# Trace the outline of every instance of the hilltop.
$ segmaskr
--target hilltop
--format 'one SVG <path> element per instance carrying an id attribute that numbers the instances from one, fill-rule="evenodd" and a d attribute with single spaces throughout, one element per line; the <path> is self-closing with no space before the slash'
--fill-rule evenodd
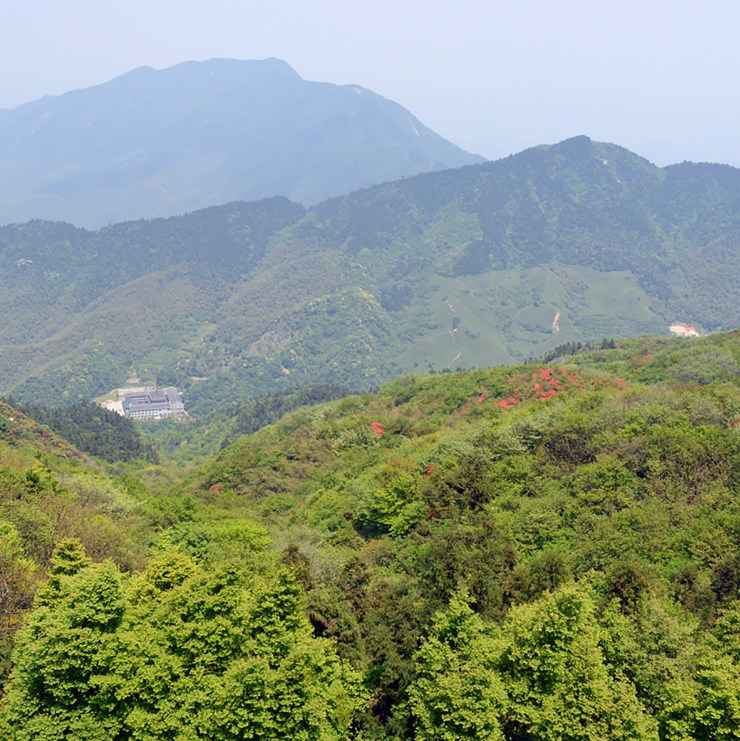
<path id="1" fill-rule="evenodd" d="M 308 205 L 373 184 L 418 173 L 482 161 L 435 134 L 402 106 L 358 85 L 341 86 L 303 80 L 286 62 L 276 59 L 253 61 L 214 59 L 203 62 L 186 62 L 164 70 L 141 67 L 101 85 L 38 100 L 0 114 L 0 223 L 27 221 L 34 218 L 65 221 L 92 228 L 128 219 L 171 215 L 235 200 L 254 200 L 279 194 Z"/>

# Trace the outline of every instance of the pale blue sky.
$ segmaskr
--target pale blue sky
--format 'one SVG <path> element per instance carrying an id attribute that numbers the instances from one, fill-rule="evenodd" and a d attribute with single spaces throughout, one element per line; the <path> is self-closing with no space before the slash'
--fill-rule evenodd
<path id="1" fill-rule="evenodd" d="M 242 2 L 235 0 L 68 0 L 58 4 L 47 0 L 3 1 L 0 31 L 0 108 L 8 108 L 38 97 L 103 82 L 140 65 L 164 68 L 185 60 L 218 57 L 257 59 L 273 56 L 287 60 L 304 79 L 360 84 L 404 105 L 429 126 L 466 149 L 493 158 L 579 134 L 624 145 L 661 165 L 686 159 L 720 161 L 740 166 L 739 115 L 740 3 L 735 0 L 672 1 L 522 0 L 509 2 L 461 0 L 376 0 L 362 3 L 349 0 Z"/>

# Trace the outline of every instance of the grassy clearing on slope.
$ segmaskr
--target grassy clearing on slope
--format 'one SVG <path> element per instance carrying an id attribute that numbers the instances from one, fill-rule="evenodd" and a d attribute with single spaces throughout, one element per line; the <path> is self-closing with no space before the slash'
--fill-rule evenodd
<path id="1" fill-rule="evenodd" d="M 400 363 L 405 368 L 436 369 L 499 365 L 546 353 L 560 344 L 578 339 L 589 341 L 612 335 L 624 335 L 636 331 L 663 331 L 664 324 L 651 309 L 650 298 L 639 285 L 637 277 L 628 271 L 599 271 L 588 267 L 548 265 L 543 267 L 490 271 L 479 275 L 440 278 L 426 302 L 429 308 L 428 328 L 401 354 Z M 553 324 L 557 315 L 559 329 L 555 332 Z"/>

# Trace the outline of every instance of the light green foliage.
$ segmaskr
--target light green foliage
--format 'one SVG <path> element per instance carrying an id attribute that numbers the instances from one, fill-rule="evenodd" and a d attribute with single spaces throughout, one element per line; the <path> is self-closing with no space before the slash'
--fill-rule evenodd
<path id="1" fill-rule="evenodd" d="M 5 718 L 10 740 L 82 738 L 94 730 L 93 739 L 113 738 L 105 732 L 113 719 L 100 719 L 92 706 L 95 696 L 94 678 L 101 668 L 101 658 L 120 623 L 125 610 L 119 573 L 111 563 L 84 567 L 72 575 L 60 573 L 53 601 L 49 598 L 32 612 L 17 639 L 15 666 L 5 701 Z"/>
<path id="2" fill-rule="evenodd" d="M 431 740 L 535 738 L 544 741 L 567 739 L 659 739 L 657 725 L 639 701 L 633 685 L 620 673 L 611 673 L 599 644 L 601 633 L 590 597 L 584 590 L 571 585 L 560 589 L 529 606 L 515 608 L 500 629 L 488 626 L 470 609 L 465 592 L 456 594 L 447 609 L 433 620 L 429 638 L 416 654 L 417 678 L 410 690 L 410 701 L 418 738 Z"/>
<path id="3" fill-rule="evenodd" d="M 142 528 L 142 518 L 124 480 L 84 463 L 67 443 L 5 402 L 0 401 L 0 558 L 2 573 L 0 580 L 0 689 L 4 686 L 8 669 L 8 656 L 14 635 L 31 605 L 34 594 L 38 605 L 57 598 L 63 577 L 75 573 L 91 563 L 85 552 L 98 561 L 110 557 L 123 569 L 131 569 L 142 564 L 143 542 L 152 536 Z M 137 495 L 146 499 L 149 493 L 145 490 Z"/>
<path id="4" fill-rule="evenodd" d="M 0 581 L 3 585 L 3 608 L 8 605 L 7 599 L 9 592 L 14 589 L 11 585 L 17 582 L 20 584 L 17 588 L 20 592 L 27 591 L 32 585 L 36 568 L 35 564 L 25 556 L 21 540 L 15 527 L 9 522 L 0 520 Z"/>
<path id="5" fill-rule="evenodd" d="M 506 713 L 507 697 L 504 682 L 494 669 L 498 645 L 479 617 L 470 609 L 466 592 L 457 592 L 446 611 L 437 615 L 430 629 L 430 635 L 415 656 L 417 676 L 409 692 L 410 703 L 417 737 L 421 741 L 460 741 L 464 739 L 479 739 L 483 741 L 498 741 L 503 738 L 502 722 Z"/>
<path id="6" fill-rule="evenodd" d="M 695 682 L 697 686 L 697 697 L 695 715 L 688 719 L 695 738 L 708 741 L 712 739 L 727 741 L 740 738 L 740 668 L 727 657 L 708 651 L 706 655 L 698 657 L 695 670 Z"/>
<path id="7" fill-rule="evenodd" d="M 214 538 L 220 548 L 224 558 L 229 559 L 244 558 L 249 555 L 265 551 L 270 543 L 270 538 L 265 528 L 249 518 L 235 519 L 231 518 L 214 524 L 213 528 Z"/>
<path id="8" fill-rule="evenodd" d="M 270 539 L 265 528 L 250 518 L 231 517 L 208 521 L 200 520 L 179 522 L 162 534 L 163 543 L 174 545 L 201 563 L 212 563 L 223 560 L 234 560 L 247 561 L 267 549 Z"/>
<path id="9" fill-rule="evenodd" d="M 657 726 L 638 702 L 634 687 L 625 679 L 610 675 L 599 645 L 600 630 L 595 618 L 593 602 L 584 590 L 568 585 L 532 605 L 515 608 L 505 623 L 502 634 L 504 645 L 498 664 L 510 698 L 510 725 L 519 726 L 532 736 L 543 741 L 555 741 L 563 738 L 596 741 L 603 739 L 658 739 Z"/>
<path id="10" fill-rule="evenodd" d="M 419 478 L 416 464 L 411 459 L 392 459 L 369 486 L 371 490 L 366 494 L 367 500 L 359 505 L 358 517 L 369 532 L 385 532 L 395 535 L 403 535 L 422 518 L 424 506 L 416 497 Z"/>
<path id="11" fill-rule="evenodd" d="M 83 569 L 91 565 L 92 561 L 87 555 L 83 546 L 79 539 L 75 538 L 63 539 L 58 543 L 51 557 L 49 564 L 49 577 L 37 597 L 37 604 L 51 604 L 60 598 L 63 593 L 64 578 L 76 574 Z"/>
<path id="12" fill-rule="evenodd" d="M 718 627 L 723 646 L 707 640 L 717 614 L 728 615 L 740 591 L 740 564 L 736 552 L 740 505 L 733 493 L 740 482 L 738 421 L 740 402 L 734 380 L 699 386 L 646 385 L 632 379 L 643 370 L 620 361 L 624 378 L 595 370 L 596 358 L 623 351 L 607 342 L 604 350 L 591 349 L 565 369 L 543 364 L 398 379 L 378 392 L 293 414 L 237 443 L 202 469 L 196 491 L 202 498 L 263 522 L 286 545 L 297 531 L 308 562 L 303 567 L 305 589 L 322 594 L 312 618 L 319 633 L 341 635 L 332 620 L 349 611 L 360 635 L 371 687 L 378 693 L 364 723 L 377 738 L 399 739 L 418 732 L 432 738 L 442 712 L 461 721 L 444 725 L 452 735 L 474 727 L 474 718 L 497 718 L 505 738 L 702 738 L 727 732 L 734 724 L 734 652 L 730 627 Z M 461 584 L 467 587 L 473 617 L 483 627 L 479 653 L 494 657 L 479 666 L 438 641 L 431 626 L 434 613 L 445 615 Z M 505 690 L 505 706 L 499 706 L 496 691 L 478 696 L 480 707 L 465 693 L 477 672 Z M 658 365 L 690 345 L 667 342 L 649 346 Z M 341 563 L 362 562 L 363 582 L 343 580 Z M 720 344 L 733 354 L 738 341 L 730 336 Z M 326 605 L 327 586 L 341 609 Z M 430 636 L 418 654 L 420 634 Z"/>
<path id="13" fill-rule="evenodd" d="M 736 739 L 740 707 L 740 669 L 732 658 L 732 642 L 717 642 L 703 632 L 697 621 L 688 617 L 674 605 L 653 596 L 642 598 L 633 618 L 625 618 L 615 603 L 602 616 L 601 646 L 612 670 L 630 676 L 640 698 L 658 723 L 661 741 L 683 741 L 687 739 Z M 719 622 L 717 633 L 721 638 L 732 623 L 733 607 Z"/>
<path id="14" fill-rule="evenodd" d="M 4 706 L 5 737 L 14 741 L 70 739 L 248 739 L 261 740 L 293 738 L 303 741 L 332 741 L 344 738 L 352 716 L 363 700 L 358 674 L 340 662 L 330 641 L 313 638 L 303 611 L 300 590 L 285 573 L 256 578 L 235 567 L 223 565 L 210 572 L 200 569 L 191 560 L 172 551 L 161 554 L 132 585 L 126 598 L 116 568 L 110 563 L 90 565 L 82 560 L 78 549 L 69 544 L 57 555 L 55 566 L 57 578 L 55 594 L 34 610 L 18 639 L 16 666 Z"/>
<path id="15" fill-rule="evenodd" d="M 725 652 L 732 657 L 736 664 L 740 667 L 740 599 L 731 603 L 727 609 L 718 619 L 715 634 Z"/>
<path id="16" fill-rule="evenodd" d="M 683 352 L 679 361 L 670 367 L 667 375 L 670 380 L 679 383 L 703 385 L 707 385 L 713 382 L 732 380 L 737 377 L 740 371 L 740 367 L 732 354 L 715 347 L 690 347 Z"/>
<path id="17" fill-rule="evenodd" d="M 49 567 L 49 576 L 59 579 L 64 576 L 72 576 L 91 564 L 91 560 L 87 556 L 81 543 L 78 539 L 66 539 L 58 544 L 50 560 Z M 48 583 L 53 584 L 58 583 L 51 579 Z"/>
<path id="18" fill-rule="evenodd" d="M 689 343 L 651 340 L 610 342 L 572 355 L 566 368 L 536 362 L 523 366 L 399 378 L 377 392 L 298 410 L 238 441 L 184 481 L 158 467 L 137 470 L 140 480 L 159 487 L 156 497 L 127 475 L 109 491 L 129 492 L 142 507 L 110 508 L 106 475 L 60 475 L 55 461 L 30 443 L 49 439 L 28 427 L 18 435 L 28 449 L 0 446 L 0 507 L 10 535 L 11 566 L 33 558 L 37 576 L 52 572 L 27 620 L 40 641 L 64 634 L 85 672 L 68 672 L 58 650 L 59 686 L 80 702 L 40 707 L 20 652 L 3 714 L 51 734 L 51 717 L 69 734 L 108 734 L 117 739 L 278 737 L 331 739 L 345 736 L 390 741 L 412 738 L 591 739 L 728 740 L 735 738 L 738 726 L 738 625 L 740 501 L 740 393 L 738 379 L 725 375 L 703 385 L 662 380 L 688 349 L 716 346 L 723 354 L 740 355 L 740 340 L 731 335 Z M 78 543 L 64 542 L 51 560 L 51 544 L 76 535 L 96 563 L 132 524 L 131 536 L 152 546 L 147 564 L 107 593 L 114 629 L 73 622 L 102 574 L 117 575 L 110 565 L 90 564 Z M 56 676 L 33 650 L 39 677 Z M 100 529 L 98 508 L 106 508 L 110 530 Z"/>
<path id="19" fill-rule="evenodd" d="M 182 585 L 184 581 L 194 574 L 197 567 L 193 560 L 176 549 L 172 548 L 159 555 L 150 561 L 144 573 L 135 577 L 129 586 L 128 596 L 133 605 L 144 603 L 160 601 L 165 593 Z"/>

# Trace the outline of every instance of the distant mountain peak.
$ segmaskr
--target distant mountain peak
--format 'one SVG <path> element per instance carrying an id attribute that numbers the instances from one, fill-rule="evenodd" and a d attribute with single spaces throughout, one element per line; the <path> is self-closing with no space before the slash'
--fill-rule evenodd
<path id="1" fill-rule="evenodd" d="M 217 59 L 187 61 L 162 70 L 141 66 L 103 84 L 33 101 L 0 116 L 0 223 L 42 218 L 93 226 L 135 218 L 171 215 L 230 201 L 284 195 L 308 205 L 370 185 L 410 175 L 483 161 L 424 127 L 407 109 L 358 85 L 338 85 L 305 81 L 288 63 L 280 59 L 245 60 Z"/>

